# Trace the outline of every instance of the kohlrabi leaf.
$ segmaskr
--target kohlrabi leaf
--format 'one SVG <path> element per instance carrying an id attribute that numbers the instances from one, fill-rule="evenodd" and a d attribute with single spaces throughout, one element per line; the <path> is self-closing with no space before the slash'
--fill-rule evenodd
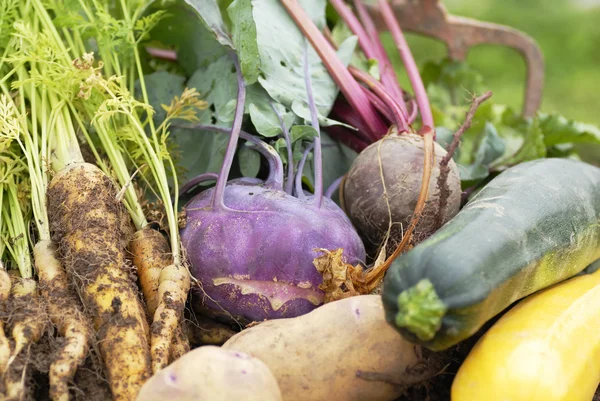
<path id="1" fill-rule="evenodd" d="M 281 138 L 273 143 L 273 146 L 280 156 L 284 164 L 288 164 L 287 144 L 284 138 Z M 303 151 L 304 147 L 302 141 L 298 141 L 293 144 L 292 148 L 293 150 L 292 154 L 294 165 L 296 165 L 303 155 Z"/>
<path id="2" fill-rule="evenodd" d="M 301 118 L 307 122 L 311 122 L 311 117 L 310 110 L 308 106 L 304 101 L 299 101 L 297 100 L 292 102 L 291 109 L 296 115 Z M 324 116 L 319 113 L 318 118 L 319 125 L 322 127 L 327 127 L 337 125 L 343 126 L 351 129 L 355 129 L 355 128 L 347 124 Z"/>
<path id="3" fill-rule="evenodd" d="M 239 149 L 237 156 L 238 156 L 238 161 L 242 175 L 245 177 L 256 177 L 260 169 L 260 155 L 254 150 L 246 146 L 244 146 Z"/>
<path id="4" fill-rule="evenodd" d="M 252 84 L 256 82 L 259 74 L 260 61 L 257 40 L 257 33 L 252 14 L 252 4 L 251 0 L 235 0 L 227 9 L 232 25 L 232 35 L 233 41 L 237 49 L 237 53 L 240 61 L 242 72 L 247 84 Z"/>
<path id="5" fill-rule="evenodd" d="M 273 111 L 272 104 L 282 117 L 284 123 L 288 130 L 297 122 L 298 118 L 294 113 L 288 110 L 282 105 L 271 99 L 266 92 L 259 84 L 255 84 L 248 87 L 247 92 L 247 101 L 246 110 L 250 115 L 251 120 L 254 127 L 259 134 L 266 137 L 274 137 L 279 135 L 283 135 L 283 131 L 278 115 Z"/>
<path id="6" fill-rule="evenodd" d="M 305 125 L 296 125 L 292 127 L 290 134 L 291 134 L 291 138 L 292 144 L 299 140 L 311 140 L 319 135 L 317 131 L 311 126 Z"/>
<path id="7" fill-rule="evenodd" d="M 188 87 L 195 88 L 200 93 L 202 98 L 210 104 L 205 114 L 209 115 L 209 124 L 216 125 L 230 126 L 230 124 L 223 124 L 232 121 L 238 89 L 235 68 L 232 59 L 229 55 L 225 55 L 220 58 L 206 67 L 198 70 L 192 75 L 187 84 Z"/>
<path id="8" fill-rule="evenodd" d="M 445 149 L 447 150 L 451 143 L 452 143 L 453 139 L 454 132 L 448 128 L 443 126 L 437 126 L 436 129 L 436 142 Z"/>
<path id="9" fill-rule="evenodd" d="M 308 60 L 315 100 L 319 113 L 323 116 L 327 116 L 338 93 L 338 89 L 321 61 L 285 9 L 278 0 L 254 0 L 252 4 L 253 17 L 256 28 L 258 49 L 260 60 L 260 69 L 259 82 L 272 98 L 289 109 L 294 101 L 303 101 L 307 99 L 303 63 L 304 48 L 308 45 Z M 298 0 L 301 5 L 311 17 L 318 27 L 323 28 L 325 21 L 325 0 Z M 352 37 L 340 47 L 339 53 L 346 63 L 350 62 L 356 43 L 356 38 Z"/>
<path id="10" fill-rule="evenodd" d="M 182 170 L 179 181 L 184 182 L 197 175 L 208 171 L 215 172 L 219 171 L 221 165 L 228 140 L 228 135 L 213 132 L 180 128 L 175 126 L 170 129 L 171 133 L 169 137 L 170 147 L 179 169 Z M 161 71 L 145 76 L 145 80 L 150 103 L 155 111 L 154 118 L 156 126 L 165 119 L 165 112 L 161 105 L 170 103 L 174 96 L 180 96 L 185 87 L 183 77 Z M 202 98 L 208 102 L 212 108 L 215 104 L 219 105 L 220 100 L 228 96 L 221 94 L 219 85 L 211 88 L 211 81 L 209 76 L 207 86 L 201 85 L 196 86 Z M 227 126 L 217 121 L 218 113 L 210 109 L 198 111 L 199 123 L 207 125 L 216 125 Z M 174 121 L 174 125 L 190 123 Z M 219 74 L 214 74 L 213 79 L 218 80 Z M 188 81 L 188 86 L 192 86 Z"/>
<path id="11" fill-rule="evenodd" d="M 208 29 L 212 32 L 219 43 L 224 46 L 234 49 L 235 47 L 231 39 L 228 29 L 223 20 L 219 6 L 216 0 L 183 0 L 195 10 Z"/>
<path id="12" fill-rule="evenodd" d="M 167 14 L 150 33 L 151 43 L 158 43 L 173 49 L 177 52 L 177 63 L 185 72 L 188 77 L 200 68 L 204 68 L 227 54 L 227 48 L 220 44 L 204 24 L 200 23 L 197 12 L 190 6 L 182 1 L 177 1 L 165 8 Z"/>
<path id="13" fill-rule="evenodd" d="M 144 77 L 145 83 L 147 89 L 149 102 L 154 109 L 154 115 L 153 117 L 156 124 L 160 124 L 166 117 L 166 111 L 160 106 L 164 104 L 168 105 L 175 96 L 180 96 L 185 88 L 185 78 L 178 75 L 172 74 L 165 71 L 158 71 Z M 137 99 L 141 97 L 141 90 L 138 82 L 135 87 Z"/>
<path id="14" fill-rule="evenodd" d="M 325 133 L 321 131 L 323 187 L 325 190 L 338 178 L 347 173 L 357 155 L 353 150 L 335 141 Z M 304 174 L 311 184 L 314 185 L 314 163 L 307 163 L 304 170 Z"/>

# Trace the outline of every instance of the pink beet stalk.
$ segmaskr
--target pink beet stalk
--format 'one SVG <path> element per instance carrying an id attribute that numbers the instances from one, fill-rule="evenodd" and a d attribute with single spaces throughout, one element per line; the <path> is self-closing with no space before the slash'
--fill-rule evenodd
<path id="1" fill-rule="evenodd" d="M 360 70 L 350 66 L 349 70 L 354 77 L 367 85 L 373 92 L 376 95 L 380 98 L 393 113 L 394 118 L 393 120 L 401 132 L 407 132 L 409 129 L 405 116 L 400 107 L 386 90 L 381 83 L 368 74 Z"/>
<path id="2" fill-rule="evenodd" d="M 330 2 L 334 7 L 340 16 L 353 33 L 357 36 L 359 45 L 367 57 L 367 58 L 379 61 L 378 53 L 371 39 L 349 7 L 341 0 L 330 0 Z"/>
<path id="3" fill-rule="evenodd" d="M 404 97 L 402 89 L 399 85 L 399 81 L 394 69 L 379 37 L 379 34 L 374 22 L 366 8 L 361 0 L 354 0 L 355 7 L 362 23 L 367 33 L 373 42 L 378 55 L 381 79 L 382 82 L 386 88 L 402 109 L 406 118 L 408 115 L 407 109 L 404 103 Z"/>
<path id="4" fill-rule="evenodd" d="M 363 93 L 362 89 L 339 59 L 333 48 L 299 4 L 296 0 L 280 0 L 299 28 L 310 42 L 341 91 L 354 109 L 361 117 L 369 131 L 369 135 L 373 140 L 377 140 L 379 136 L 388 130 L 375 108 L 370 102 L 367 96 Z"/>
<path id="5" fill-rule="evenodd" d="M 426 91 L 417 66 L 413 56 L 403 34 L 399 24 L 389 3 L 388 0 L 378 0 L 380 11 L 383 17 L 385 23 L 390 32 L 404 64 L 415 95 L 421 116 L 423 126 L 427 126 L 433 129 L 435 128 L 431 109 Z"/>

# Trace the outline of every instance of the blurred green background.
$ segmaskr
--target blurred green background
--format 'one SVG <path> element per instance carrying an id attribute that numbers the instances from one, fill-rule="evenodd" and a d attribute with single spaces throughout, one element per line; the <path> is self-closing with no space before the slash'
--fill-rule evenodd
<path id="1" fill-rule="evenodd" d="M 534 38 L 540 45 L 545 57 L 546 71 L 542 111 L 551 112 L 555 111 L 569 118 L 600 125 L 600 0 L 442 0 L 450 13 L 511 26 L 525 32 Z M 525 63 L 516 51 L 498 46 L 484 45 L 472 49 L 467 59 L 470 65 L 480 70 L 484 76 L 486 85 L 494 92 L 494 102 L 507 104 L 520 111 L 525 81 Z M 428 60 L 438 60 L 446 55 L 445 45 L 432 39 L 409 35 L 409 42 L 419 65 Z M 384 35 L 385 46 L 395 55 L 389 35 Z M 400 67 L 399 58 L 394 58 L 394 63 Z M 408 81 L 403 77 L 403 84 L 408 86 Z"/>

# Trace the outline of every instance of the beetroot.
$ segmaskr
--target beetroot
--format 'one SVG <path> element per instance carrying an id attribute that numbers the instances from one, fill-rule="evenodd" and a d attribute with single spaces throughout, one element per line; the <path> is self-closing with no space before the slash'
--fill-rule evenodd
<path id="1" fill-rule="evenodd" d="M 451 160 L 452 152 L 447 155 L 443 148 L 435 143 L 435 124 L 426 91 L 415 61 L 388 0 L 378 0 L 379 12 L 393 39 L 414 92 L 414 100 L 400 88 L 394 69 L 383 47 L 373 21 L 362 0 L 353 0 L 358 17 L 344 0 L 331 0 L 332 5 L 349 29 L 357 36 L 360 47 L 366 57 L 377 62 L 380 78 L 353 66 L 345 67 L 337 60 L 330 41 L 317 29 L 297 0 L 282 0 L 283 5 L 316 51 L 344 96 L 333 105 L 332 116 L 355 127 L 355 131 L 343 126 L 330 127 L 328 132 L 337 140 L 344 143 L 359 153 L 341 186 L 340 192 L 344 207 L 365 243 L 371 258 L 375 258 L 382 245 L 386 245 L 387 260 L 367 275 L 369 279 L 380 280 L 393 259 L 409 246 L 415 245 L 437 230 L 442 224 L 457 213 L 460 205 L 461 183 L 455 163 Z M 412 127 L 420 115 L 420 127 Z M 389 233 L 391 242 L 386 243 Z"/>
<path id="2" fill-rule="evenodd" d="M 397 135 L 393 134 L 369 146 L 358 155 L 346 176 L 343 188 L 344 208 L 362 237 L 369 254 L 373 256 L 384 241 L 390 225 L 390 216 L 392 223 L 389 241 L 388 254 L 392 252 L 401 241 L 403 233 L 409 225 L 418 200 L 423 171 L 424 143 L 421 136 L 413 134 Z M 435 163 L 433 167 L 429 184 L 429 192 L 425 205 L 424 213 L 421 217 L 413 233 L 415 243 L 420 242 L 432 234 L 459 211 L 461 198 L 460 176 L 456 165 L 451 159 L 448 165 L 450 169 L 447 180 L 446 201 L 442 207 L 440 201 L 442 192 L 438 186 L 438 178 L 440 174 L 440 162 L 447 152 L 439 145 L 435 143 Z M 389 205 L 385 199 L 381 174 L 383 174 Z M 380 164 L 386 167 L 380 172 Z"/>

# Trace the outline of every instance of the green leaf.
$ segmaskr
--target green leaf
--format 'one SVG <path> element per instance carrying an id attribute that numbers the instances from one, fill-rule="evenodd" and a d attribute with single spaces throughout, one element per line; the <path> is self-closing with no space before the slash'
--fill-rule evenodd
<path id="1" fill-rule="evenodd" d="M 291 108 L 294 113 L 305 121 L 308 122 L 312 121 L 310 110 L 307 104 L 303 101 L 293 101 Z M 319 113 L 318 117 L 317 119 L 321 127 L 327 127 L 337 125 L 346 127 L 352 129 L 356 129 L 353 127 L 345 123 L 325 117 Z"/>
<path id="2" fill-rule="evenodd" d="M 472 93 L 479 93 L 484 91 L 483 80 L 482 75 L 467 64 L 463 62 L 449 59 L 445 59 L 438 63 L 432 62 L 427 63 L 422 69 L 421 76 L 427 89 L 431 85 L 437 86 L 447 93 L 448 99 L 444 100 L 449 102 L 453 105 L 470 104 Z"/>
<path id="3" fill-rule="evenodd" d="M 539 113 L 540 127 L 544 133 L 544 141 L 547 147 L 568 143 L 579 143 L 600 144 L 600 128 L 590 125 L 582 124 L 566 118 L 557 114 L 545 114 Z"/>
<path id="4" fill-rule="evenodd" d="M 297 141 L 307 139 L 311 139 L 318 136 L 319 134 L 312 126 L 304 125 L 294 125 L 291 130 L 291 140 L 293 144 Z"/>
<path id="5" fill-rule="evenodd" d="M 260 169 L 260 155 L 256 151 L 249 148 L 243 145 L 238 152 L 238 160 L 240 167 L 241 172 L 244 177 L 256 177 Z"/>
<path id="6" fill-rule="evenodd" d="M 452 143 L 453 139 L 454 132 L 446 127 L 442 126 L 437 126 L 436 129 L 436 142 L 446 150 L 447 150 L 451 143 Z M 455 154 L 454 158 L 455 156 L 456 158 L 456 152 Z"/>
<path id="7" fill-rule="evenodd" d="M 253 19 L 256 27 L 258 51 L 260 59 L 260 74 L 258 80 L 263 87 L 273 99 L 290 109 L 293 102 L 298 101 L 306 103 L 306 92 L 303 63 L 303 57 L 306 40 L 301 32 L 278 0 L 254 0 L 252 4 Z M 338 89 L 317 54 L 309 44 L 308 53 L 308 62 L 311 75 L 315 101 L 320 114 L 324 116 L 328 115 L 338 93 Z M 309 14 L 318 27 L 323 28 L 325 23 L 325 0 L 299 0 L 300 4 Z M 339 54 L 344 58 L 346 63 L 350 61 L 356 45 L 356 38 L 350 38 L 340 47 Z"/>
<path id="8" fill-rule="evenodd" d="M 212 33 L 202 23 L 198 23 L 198 14 L 192 7 L 180 1 L 178 1 L 166 8 L 167 16 L 157 24 L 150 34 L 153 44 L 157 42 L 167 47 L 174 48 L 177 52 L 177 62 L 185 72 L 188 77 L 200 68 L 204 68 L 213 62 L 224 56 L 227 52 L 225 47 L 220 44 Z"/>
<path id="9" fill-rule="evenodd" d="M 169 138 L 171 150 L 178 166 L 181 170 L 180 179 L 185 181 L 199 174 L 210 171 L 215 172 L 219 171 L 228 141 L 228 135 L 207 131 L 195 130 L 172 127 Z M 226 88 L 215 83 L 222 83 L 223 81 L 220 77 L 222 72 L 216 64 L 202 70 L 207 74 L 200 74 L 192 81 L 188 82 L 188 86 L 197 88 L 203 98 L 213 107 L 217 105 L 214 110 L 208 109 L 198 112 L 199 123 L 217 125 L 228 127 L 219 120 L 222 108 L 225 104 L 223 99 L 230 98 Z M 184 78 L 162 71 L 145 76 L 146 84 L 150 103 L 156 112 L 154 116 L 155 124 L 160 124 L 164 119 L 166 114 L 160 104 L 169 104 L 173 97 L 181 95 L 184 89 Z M 220 62 L 225 64 L 225 58 Z"/>
<path id="10" fill-rule="evenodd" d="M 282 117 L 285 125 L 289 130 L 294 123 L 298 120 L 296 116 L 293 112 L 289 111 L 282 105 L 269 98 L 268 94 L 262 88 L 258 83 L 247 88 L 247 111 L 250 115 L 251 120 L 254 127 L 259 134 L 266 137 L 273 137 L 284 134 L 278 117 L 271 105 L 272 103 Z"/>
<path id="11" fill-rule="evenodd" d="M 145 83 L 147 88 L 149 101 L 153 108 L 155 113 L 154 116 L 155 123 L 159 124 L 166 118 L 166 112 L 161 106 L 161 104 L 170 104 L 171 100 L 176 96 L 180 96 L 184 89 L 185 78 L 180 76 L 169 73 L 165 71 L 160 71 L 144 76 Z M 136 84 L 136 97 L 139 98 L 141 94 L 141 90 L 138 81 Z"/>
<path id="12" fill-rule="evenodd" d="M 375 79 L 380 80 L 380 71 L 379 67 L 378 60 L 374 59 L 369 59 L 367 63 L 368 65 L 368 73 L 375 78 Z"/>
<path id="13" fill-rule="evenodd" d="M 338 178 L 347 173 L 357 155 L 353 150 L 335 141 L 325 133 L 321 131 L 322 153 L 322 159 L 323 185 L 324 191 Z M 308 163 L 305 167 L 306 175 L 312 186 L 314 184 L 314 167 L 313 163 Z M 337 199 L 337 193 L 333 200 Z"/>
<path id="14" fill-rule="evenodd" d="M 212 32 L 219 43 L 232 49 L 236 49 L 229 34 L 222 17 L 221 12 L 216 0 L 183 0 L 188 4 L 198 13 L 198 15 L 208 29 Z"/>
<path id="15" fill-rule="evenodd" d="M 474 182 L 485 178 L 489 175 L 490 169 L 490 164 L 504 154 L 505 148 L 504 142 L 499 136 L 495 127 L 491 123 L 487 122 L 485 125 L 484 131 L 476 151 L 474 163 L 467 165 L 458 164 L 461 180 L 461 181 Z"/>
<path id="16" fill-rule="evenodd" d="M 247 84 L 252 84 L 256 82 L 259 74 L 260 61 L 258 49 L 256 28 L 253 21 L 251 0 L 235 0 L 228 8 L 228 13 L 232 23 L 232 31 L 233 41 L 237 49 L 237 53 L 239 57 L 242 71 Z"/>
<path id="17" fill-rule="evenodd" d="M 501 136 L 505 139 L 506 149 L 505 153 L 502 158 L 495 161 L 492 165 L 493 169 L 501 170 L 507 167 L 527 161 L 546 157 L 547 151 L 544 141 L 544 134 L 540 126 L 540 122 L 538 118 L 530 119 L 524 119 L 507 107 L 502 116 L 502 125 L 498 125 L 498 129 Z"/>
<path id="18" fill-rule="evenodd" d="M 231 121 L 238 90 L 235 68 L 232 59 L 228 54 L 215 61 L 205 68 L 198 69 L 188 81 L 187 86 L 191 88 L 196 88 L 200 95 L 209 105 L 208 109 L 201 113 L 204 118 L 205 123 L 214 125 L 221 123 L 222 126 L 230 127 L 230 124 L 222 124 Z"/>

